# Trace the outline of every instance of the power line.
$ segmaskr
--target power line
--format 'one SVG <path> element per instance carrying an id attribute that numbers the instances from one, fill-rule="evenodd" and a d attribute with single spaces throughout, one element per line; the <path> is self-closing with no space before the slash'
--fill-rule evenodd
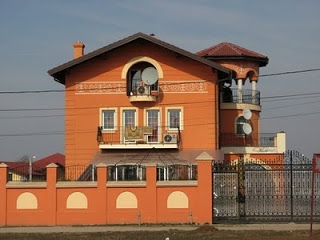
<path id="1" fill-rule="evenodd" d="M 76 91 L 76 89 L 67 89 L 57 90 L 59 89 L 52 90 L 48 89 L 46 90 L 32 90 L 12 91 L 0 91 L 0 94 L 20 94 L 39 93 L 60 93 L 72 91 Z M 309 72 L 320 71 L 320 68 L 315 68 L 311 69 L 307 69 L 294 71 L 289 71 L 276 73 L 264 74 L 257 76 L 260 77 L 266 77 L 282 75 L 296 74 Z M 198 81 L 184 81 L 186 82 L 168 83 L 163 83 L 159 84 L 160 86 L 171 85 L 178 85 L 190 83 L 198 83 Z M 111 90 L 125 88 L 127 87 L 122 87 L 118 86 L 116 87 L 108 87 L 96 89 L 97 88 L 90 88 L 90 90 Z"/>

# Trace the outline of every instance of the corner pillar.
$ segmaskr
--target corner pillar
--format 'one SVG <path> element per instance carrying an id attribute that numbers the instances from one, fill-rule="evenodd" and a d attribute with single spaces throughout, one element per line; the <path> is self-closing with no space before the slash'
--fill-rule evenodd
<path id="1" fill-rule="evenodd" d="M 157 223 L 157 190 L 156 186 L 157 180 L 156 170 L 157 170 L 156 164 L 151 164 L 146 166 L 146 186 L 147 186 L 145 199 L 146 198 L 150 204 L 149 204 L 145 206 L 139 206 L 139 211 L 141 211 L 141 216 L 142 222 L 149 223 Z"/>

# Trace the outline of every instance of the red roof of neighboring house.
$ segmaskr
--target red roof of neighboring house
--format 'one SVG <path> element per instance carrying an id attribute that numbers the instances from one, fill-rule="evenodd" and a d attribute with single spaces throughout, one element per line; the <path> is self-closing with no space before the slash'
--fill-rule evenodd
<path id="1" fill-rule="evenodd" d="M 33 163 L 32 165 L 38 169 L 45 169 L 47 165 L 51 164 L 49 163 L 54 163 L 56 164 L 64 167 L 65 165 L 65 157 L 63 154 L 57 153 L 55 154 L 54 154 L 38 160 L 34 162 Z M 29 163 L 27 162 L 14 162 L 6 161 L 2 163 L 4 163 L 7 165 L 9 170 L 17 169 L 27 168 Z M 1 161 L 0 161 L 1 163 L 3 162 Z"/>
<path id="2" fill-rule="evenodd" d="M 51 163 L 55 163 L 56 164 L 64 167 L 65 165 L 65 156 L 63 154 L 57 153 L 52 155 L 51 155 L 44 158 L 38 160 L 34 162 L 34 165 L 40 168 L 44 168 Z"/>
<path id="3" fill-rule="evenodd" d="M 218 44 L 208 48 L 200 51 L 196 53 L 198 56 L 207 57 L 211 57 L 213 61 L 214 60 L 225 59 L 247 59 L 256 60 L 262 62 L 259 66 L 265 66 L 268 62 L 268 57 L 266 56 L 245 48 L 232 43 L 224 42 Z"/>

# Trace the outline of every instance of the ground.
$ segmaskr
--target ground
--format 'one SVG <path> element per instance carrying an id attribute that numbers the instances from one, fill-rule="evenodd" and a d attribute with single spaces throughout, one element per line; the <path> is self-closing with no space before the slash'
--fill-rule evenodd
<path id="1" fill-rule="evenodd" d="M 60 240 L 92 240 L 96 239 L 115 240 L 137 239 L 142 240 L 164 240 L 168 238 L 171 240 L 191 240 L 198 239 L 205 240 L 209 239 L 220 240 L 287 240 L 313 240 L 320 239 L 320 230 L 314 231 L 311 239 L 309 236 L 309 231 L 305 230 L 293 231 L 247 230 L 236 231 L 234 230 L 219 230 L 213 226 L 205 225 L 190 231 L 178 230 L 154 231 L 124 231 L 118 232 L 114 231 L 102 232 L 82 232 L 78 233 L 74 232 L 29 233 L 0 233 L 0 239 L 13 240 L 53 240 L 59 239 Z"/>

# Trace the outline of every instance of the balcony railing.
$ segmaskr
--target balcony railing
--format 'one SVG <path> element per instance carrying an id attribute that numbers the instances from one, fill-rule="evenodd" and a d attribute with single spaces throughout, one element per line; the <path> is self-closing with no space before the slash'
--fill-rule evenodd
<path id="1" fill-rule="evenodd" d="M 143 86 L 135 87 L 134 90 L 130 91 L 130 102 L 141 102 L 139 101 L 146 102 L 155 102 L 159 93 L 158 91 L 158 87 L 154 85 L 150 86 L 149 85 L 145 85 Z"/>
<path id="2" fill-rule="evenodd" d="M 244 135 L 240 135 L 233 133 L 222 133 L 220 139 L 220 143 L 221 147 L 277 147 L 277 134 L 275 133 L 264 133 L 256 134 Z"/>
<path id="3" fill-rule="evenodd" d="M 164 148 L 178 148 L 179 146 L 181 137 L 179 128 L 160 127 L 140 126 L 133 127 L 131 126 L 122 127 L 118 127 L 114 130 L 103 130 L 103 127 L 98 126 L 97 139 L 101 149 L 108 148 L 128 148 L 126 149 L 135 148 L 151 148 L 155 147 Z"/>
<path id="4" fill-rule="evenodd" d="M 223 88 L 221 95 L 221 102 L 224 103 L 244 103 L 249 104 L 260 105 L 260 91 L 256 90 L 246 89 L 238 90 L 240 89 Z"/>

